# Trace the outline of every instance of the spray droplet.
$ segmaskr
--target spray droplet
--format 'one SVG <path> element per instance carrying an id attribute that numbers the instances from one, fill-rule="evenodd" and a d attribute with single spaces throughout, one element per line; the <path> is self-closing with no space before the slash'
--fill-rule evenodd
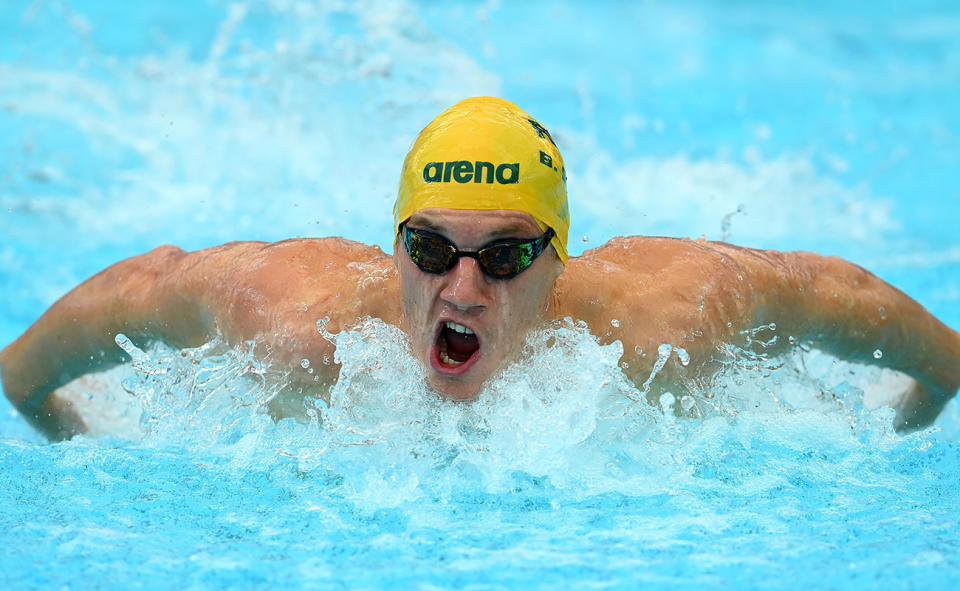
<path id="1" fill-rule="evenodd" d="M 136 357 L 139 350 L 134 346 L 132 342 L 127 336 L 122 333 L 118 333 L 115 337 L 115 343 L 123 350 L 129 354 L 133 357 Z"/>
<path id="2" fill-rule="evenodd" d="M 689 353 L 684 349 L 676 346 L 675 351 L 682 366 L 688 366 L 690 362 L 690 358 Z"/>
<path id="3" fill-rule="evenodd" d="M 589 241 L 589 237 L 585 235 L 585 236 L 582 237 L 582 242 L 584 243 L 588 243 Z"/>
<path id="4" fill-rule="evenodd" d="M 883 355 L 883 352 L 879 349 L 878 349 L 873 352 L 873 357 L 876 359 L 881 359 Z"/>
<path id="5" fill-rule="evenodd" d="M 669 392 L 665 392 L 660 398 L 659 400 L 661 408 L 665 413 L 671 410 L 676 400 L 674 395 Z"/>
<path id="6" fill-rule="evenodd" d="M 721 221 L 721 239 L 725 241 L 729 240 L 731 236 L 731 231 L 733 216 L 744 213 L 744 208 L 743 204 L 739 204 L 735 211 L 724 215 Z"/>
<path id="7" fill-rule="evenodd" d="M 619 328 L 620 326 L 620 321 L 617 319 L 612 319 L 611 321 L 611 325 L 615 328 Z"/>
<path id="8" fill-rule="evenodd" d="M 309 368 L 310 367 L 310 363 L 309 359 L 303 358 L 300 362 L 301 367 L 305 369 Z"/>
<path id="9" fill-rule="evenodd" d="M 327 325 L 330 320 L 329 316 L 322 318 L 317 321 L 317 327 L 318 331 L 322 336 L 326 340 L 330 342 L 334 342 L 335 336 L 331 333 L 327 331 Z"/>

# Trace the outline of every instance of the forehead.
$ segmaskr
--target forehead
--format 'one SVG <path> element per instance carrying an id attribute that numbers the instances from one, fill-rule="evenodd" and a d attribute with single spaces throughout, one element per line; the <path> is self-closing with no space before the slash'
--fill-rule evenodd
<path id="1" fill-rule="evenodd" d="M 415 227 L 432 230 L 450 237 L 462 237 L 466 239 L 479 239 L 505 237 L 535 237 L 542 233 L 541 228 L 529 213 L 512 210 L 459 210 L 443 208 L 427 208 L 415 212 L 407 222 Z"/>

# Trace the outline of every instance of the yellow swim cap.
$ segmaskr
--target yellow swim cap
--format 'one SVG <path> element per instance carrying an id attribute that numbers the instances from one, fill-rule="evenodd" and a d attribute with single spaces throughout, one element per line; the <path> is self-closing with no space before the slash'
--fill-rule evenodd
<path id="1" fill-rule="evenodd" d="M 514 210 L 529 213 L 545 231 L 548 226 L 556 232 L 551 241 L 561 261 L 566 264 L 569 217 L 566 190 L 566 177 L 562 157 L 549 132 L 539 123 L 513 103 L 496 97 L 474 97 L 462 101 L 443 112 L 421 132 L 405 159 L 394 214 L 394 231 L 415 212 L 429 207 L 472 210 Z"/>

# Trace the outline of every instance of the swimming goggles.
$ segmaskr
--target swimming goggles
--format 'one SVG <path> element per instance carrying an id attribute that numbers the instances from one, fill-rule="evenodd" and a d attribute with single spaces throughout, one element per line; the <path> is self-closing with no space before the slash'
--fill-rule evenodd
<path id="1" fill-rule="evenodd" d="M 554 235 L 553 228 L 548 229 L 544 235 L 538 238 L 522 240 L 508 240 L 494 241 L 476 251 L 462 251 L 444 237 L 428 231 L 409 228 L 403 223 L 400 227 L 405 247 L 411 259 L 418 268 L 427 273 L 442 274 L 453 268 L 461 256 L 476 259 L 484 273 L 490 277 L 498 279 L 509 279 L 526 270 L 543 251 Z"/>

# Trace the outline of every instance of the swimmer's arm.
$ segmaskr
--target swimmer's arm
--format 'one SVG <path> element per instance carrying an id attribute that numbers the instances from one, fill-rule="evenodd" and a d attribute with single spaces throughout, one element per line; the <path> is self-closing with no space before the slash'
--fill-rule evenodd
<path id="1" fill-rule="evenodd" d="M 49 395 L 57 388 L 84 374 L 113 367 L 129 359 L 114 342 L 117 332 L 127 334 L 136 344 L 159 340 L 175 347 L 198 346 L 210 338 L 214 330 L 211 313 L 194 299 L 176 289 L 187 253 L 175 247 L 165 246 L 144 255 L 121 261 L 89 279 L 60 299 L 19 338 L 0 352 L 0 374 L 4 393 L 29 422 L 53 439 L 67 438 L 84 430 L 83 422 L 62 398 Z"/>
<path id="2" fill-rule="evenodd" d="M 914 430 L 930 424 L 960 387 L 960 334 L 938 320 L 921 305 L 905 294 L 857 265 L 836 257 L 824 257 L 804 252 L 784 253 L 765 252 L 761 256 L 779 258 L 766 274 L 767 285 L 754 284 L 755 293 L 777 293 L 775 298 L 759 298 L 758 316 L 775 321 L 780 338 L 790 335 L 845 360 L 885 367 L 902 372 L 914 378 L 917 386 L 901 400 L 894 425 L 899 430 Z"/>
<path id="3" fill-rule="evenodd" d="M 197 347 L 219 336 L 228 346 L 254 340 L 257 354 L 267 359 L 271 366 L 289 374 L 284 380 L 290 395 L 279 397 L 269 405 L 271 414 L 286 417 L 300 392 L 321 392 L 338 379 L 339 365 L 321 361 L 334 358 L 334 345 L 317 331 L 317 319 L 327 317 L 327 329 L 334 334 L 359 317 L 374 316 L 396 324 L 398 316 L 396 286 L 389 271 L 393 262 L 378 248 L 336 238 L 281 241 L 277 243 L 239 242 L 189 253 L 167 245 L 144 255 L 121 261 L 83 283 L 58 301 L 16 341 L 0 352 L 0 375 L 5 395 L 33 425 L 53 439 L 67 438 L 86 430 L 80 416 L 54 391 L 86 373 L 104 370 L 129 360 L 113 339 L 122 332 L 140 347 L 158 341 L 174 348 Z M 315 373 L 301 372 L 300 359 L 314 360 Z"/>

